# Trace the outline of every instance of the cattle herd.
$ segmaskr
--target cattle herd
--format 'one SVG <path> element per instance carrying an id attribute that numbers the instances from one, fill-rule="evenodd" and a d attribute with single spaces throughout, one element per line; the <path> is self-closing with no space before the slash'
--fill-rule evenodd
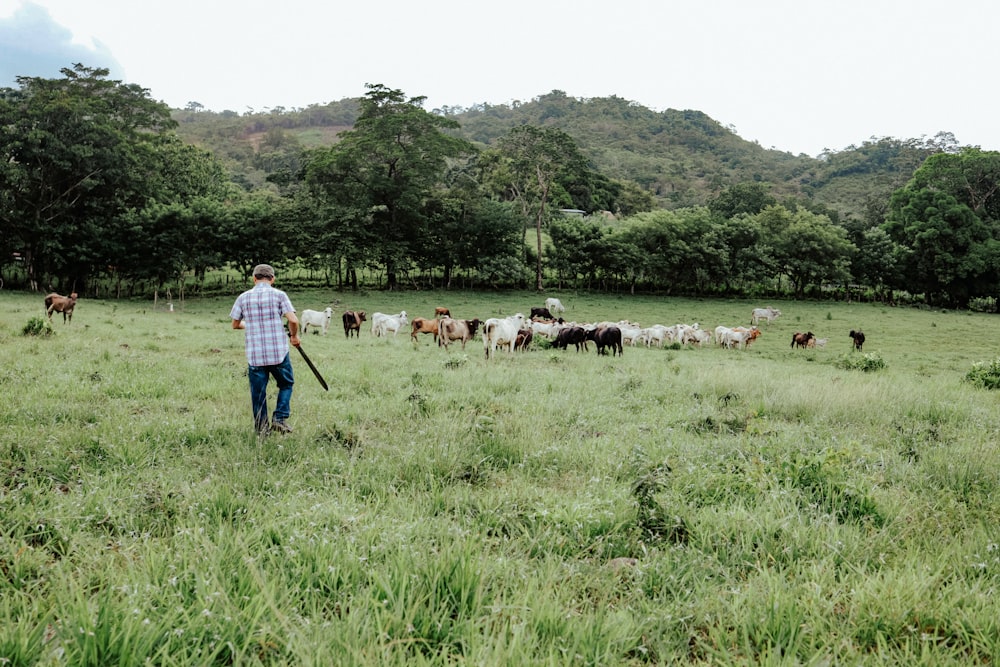
<path id="1" fill-rule="evenodd" d="M 509 354 L 529 349 L 535 337 L 547 340 L 552 348 L 566 350 L 572 345 L 576 351 L 587 351 L 589 342 L 593 342 L 599 355 L 623 356 L 624 346 L 661 347 L 672 344 L 701 346 L 710 343 L 729 349 L 746 350 L 761 334 L 760 323 L 769 325 L 782 314 L 780 310 L 770 306 L 752 309 L 749 326 L 717 326 L 712 333 L 702 329 L 698 323 L 666 325 L 659 324 L 643 327 L 632 321 L 580 323 L 565 320 L 562 315 L 566 310 L 558 298 L 547 298 L 543 307 L 531 307 L 527 319 L 521 312 L 505 318 L 473 319 L 455 319 L 447 307 L 436 307 L 433 318 L 414 317 L 410 322 L 405 309 L 396 314 L 372 313 L 370 326 L 373 337 L 385 338 L 409 327 L 412 341 L 418 343 L 418 334 L 430 334 L 438 345 L 447 349 L 452 342 L 460 341 L 462 348 L 479 333 L 483 341 L 485 358 L 492 359 L 498 350 Z M 51 320 L 53 312 L 61 312 L 66 323 L 71 322 L 78 295 L 74 292 L 68 297 L 53 293 L 44 298 L 46 316 Z M 332 306 L 321 310 L 303 310 L 300 319 L 303 334 L 310 328 L 326 336 L 333 313 Z M 361 325 L 369 320 L 365 311 L 347 310 L 342 315 L 345 337 L 360 336 Z M 824 348 L 828 338 L 818 338 L 811 331 L 793 333 L 790 348 Z M 866 335 L 859 329 L 848 332 L 855 350 L 861 353 Z"/>
<path id="2" fill-rule="evenodd" d="M 543 307 L 530 307 L 528 318 L 521 312 L 505 318 L 473 319 L 454 318 L 447 307 L 436 307 L 432 317 L 408 317 L 406 310 L 393 314 L 374 312 L 369 319 L 367 311 L 347 310 L 342 315 L 345 337 L 359 336 L 362 324 L 370 321 L 371 335 L 378 338 L 396 337 L 400 330 L 409 329 L 412 342 L 418 343 L 420 334 L 430 335 L 437 345 L 446 349 L 457 340 L 464 351 L 467 343 L 478 335 L 482 339 L 485 359 L 491 359 L 499 352 L 510 354 L 529 349 L 536 338 L 547 341 L 548 347 L 565 350 L 572 346 L 577 352 L 590 350 L 589 344 L 593 343 L 599 355 L 622 356 L 626 346 L 662 347 L 673 344 L 699 346 L 713 344 L 727 349 L 746 350 L 762 335 L 761 325 L 767 327 L 781 315 L 781 311 L 770 306 L 752 309 L 749 326 L 719 326 L 711 331 L 702 329 L 699 323 L 643 326 L 627 320 L 579 323 L 564 319 L 565 308 L 558 298 L 547 298 Z M 332 313 L 329 307 L 322 311 L 305 310 L 302 314 L 303 332 L 311 325 L 326 334 Z M 791 343 L 792 348 L 823 348 L 829 339 L 818 338 L 811 332 L 794 332 Z M 863 332 L 851 330 L 850 336 L 859 352 L 864 341 Z"/>

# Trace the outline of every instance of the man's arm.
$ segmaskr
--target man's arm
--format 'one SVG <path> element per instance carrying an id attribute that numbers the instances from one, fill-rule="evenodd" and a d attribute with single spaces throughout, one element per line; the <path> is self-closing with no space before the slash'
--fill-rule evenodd
<path id="1" fill-rule="evenodd" d="M 232 322 L 232 328 L 235 329 L 244 329 L 245 325 L 243 320 L 239 320 L 233 319 Z"/>
<path id="2" fill-rule="evenodd" d="M 298 334 L 299 330 L 299 322 L 296 315 L 292 310 L 283 314 L 288 323 L 290 343 L 294 346 L 300 345 L 300 339 Z"/>

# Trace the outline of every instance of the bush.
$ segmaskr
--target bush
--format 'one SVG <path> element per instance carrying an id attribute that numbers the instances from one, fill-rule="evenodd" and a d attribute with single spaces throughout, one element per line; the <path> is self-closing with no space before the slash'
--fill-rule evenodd
<path id="1" fill-rule="evenodd" d="M 965 376 L 964 380 L 972 384 L 977 387 L 985 389 L 1000 389 L 1000 357 L 990 362 L 979 362 L 975 363 Z"/>
<path id="2" fill-rule="evenodd" d="M 835 363 L 836 367 L 846 370 L 859 370 L 863 372 L 873 372 L 884 369 L 887 365 L 878 353 L 866 353 L 862 355 L 852 354 L 845 355 Z"/>
<path id="3" fill-rule="evenodd" d="M 47 337 L 53 335 L 54 332 L 50 321 L 45 318 L 36 316 L 31 318 L 25 325 L 22 330 L 22 335 L 27 336 L 42 336 Z"/>

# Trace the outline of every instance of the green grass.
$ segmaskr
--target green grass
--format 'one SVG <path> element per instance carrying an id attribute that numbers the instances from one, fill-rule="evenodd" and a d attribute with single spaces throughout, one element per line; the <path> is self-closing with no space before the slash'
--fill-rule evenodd
<path id="1" fill-rule="evenodd" d="M 994 316 L 853 304 L 775 302 L 783 314 L 748 351 L 626 348 L 623 358 L 542 349 L 485 362 L 480 341 L 440 351 L 428 336 L 345 339 L 338 325 L 302 343 L 331 386 L 325 393 L 297 356 L 292 435 L 258 441 L 252 433 L 242 334 L 229 328 L 230 297 L 161 305 L 80 299 L 71 325 L 55 321 L 49 336 L 25 335 L 25 325 L 42 315 L 41 296 L 4 292 L 0 294 L 0 514 L 0 658 L 6 664 L 320 665 L 503 664 L 963 664 L 996 662 L 1000 654 L 1000 605 L 992 598 L 1000 583 L 1000 423 L 995 394 L 965 380 L 971 368 L 998 356 L 980 334 Z M 340 294 L 292 291 L 296 308 L 354 308 L 427 317 L 443 304 L 458 318 L 522 313 L 543 300 L 538 295 L 425 292 Z M 567 319 L 744 325 L 757 303 L 562 293 Z M 858 368 L 848 331 L 860 327 L 877 368 Z M 808 330 L 830 339 L 825 349 L 790 349 L 791 333 Z"/>

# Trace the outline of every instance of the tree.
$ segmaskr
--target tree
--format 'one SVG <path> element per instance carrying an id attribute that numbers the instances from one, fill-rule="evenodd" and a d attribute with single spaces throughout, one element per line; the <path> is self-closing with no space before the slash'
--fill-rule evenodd
<path id="1" fill-rule="evenodd" d="M 426 203 L 441 179 L 449 159 L 462 157 L 475 151 L 471 144 L 448 133 L 459 126 L 455 120 L 427 113 L 422 107 L 423 97 L 405 98 L 401 91 L 388 88 L 381 84 L 367 84 L 368 92 L 361 104 L 361 112 L 352 130 L 342 133 L 340 141 L 329 149 L 315 151 L 308 159 L 305 170 L 307 183 L 315 194 L 350 227 L 365 226 L 364 233 L 350 233 L 357 247 L 370 247 L 386 270 L 388 289 L 397 287 L 398 271 L 412 261 L 427 224 Z"/>
<path id="2" fill-rule="evenodd" d="M 896 286 L 911 291 L 923 291 L 928 299 L 962 307 L 973 297 L 995 294 L 1000 285 L 1000 250 L 1000 153 L 983 151 L 977 148 L 966 148 L 957 153 L 938 153 L 927 158 L 908 183 L 893 194 L 884 228 L 891 238 L 907 250 L 901 254 L 901 282 Z"/>
<path id="3" fill-rule="evenodd" d="M 117 264 L 125 243 L 131 241 L 117 234 L 124 220 L 156 201 L 171 201 L 201 195 L 221 186 L 224 179 L 207 155 L 180 143 L 171 135 L 175 124 L 166 105 L 149 98 L 146 88 L 107 79 L 108 70 L 89 68 L 77 63 L 72 69 L 62 69 L 63 79 L 17 77 L 19 88 L 0 91 L 0 234 L 11 251 L 19 252 L 24 260 L 32 289 L 37 289 L 54 279 L 82 292 L 88 276 Z"/>
<path id="4" fill-rule="evenodd" d="M 503 198 L 519 203 L 525 221 L 524 232 L 525 237 L 528 222 L 533 221 L 536 233 L 536 290 L 544 290 L 542 267 L 542 227 L 547 215 L 547 206 L 561 194 L 568 205 L 572 200 L 564 185 L 577 181 L 588 181 L 591 169 L 571 137 L 561 130 L 554 128 L 541 128 L 530 125 L 523 125 L 514 128 L 498 141 L 497 147 L 482 163 L 487 173 L 485 179 L 493 182 Z"/>
<path id="5" fill-rule="evenodd" d="M 831 222 L 828 217 L 800 208 L 793 213 L 784 207 L 778 205 L 765 208 L 757 217 L 762 229 L 761 243 L 768 247 L 773 261 L 778 270 L 789 278 L 796 297 L 803 298 L 806 288 L 829 281 L 841 282 L 849 276 L 849 263 L 855 248 L 848 238 L 845 230 Z"/>
<path id="6" fill-rule="evenodd" d="M 767 184 L 752 182 L 744 182 L 730 186 L 708 201 L 708 208 L 714 214 L 724 219 L 729 219 L 741 214 L 755 215 L 767 207 L 776 204 L 776 200 L 770 193 L 770 188 Z"/>

